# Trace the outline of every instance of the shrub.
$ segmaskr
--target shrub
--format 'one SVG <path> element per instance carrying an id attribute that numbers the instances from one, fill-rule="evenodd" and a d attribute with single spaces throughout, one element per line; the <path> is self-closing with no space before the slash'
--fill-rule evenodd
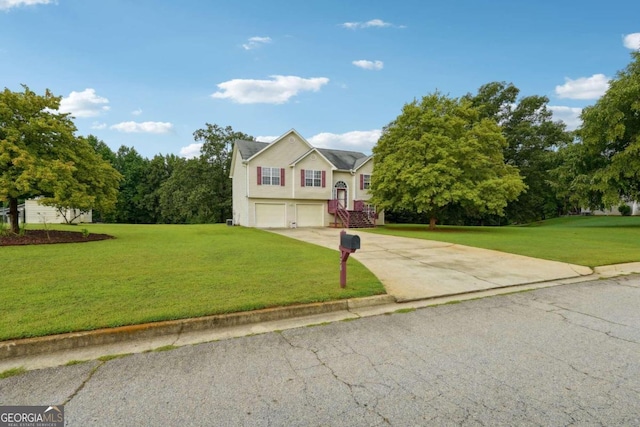
<path id="1" fill-rule="evenodd" d="M 631 214 L 631 208 L 629 205 L 625 204 L 621 204 L 618 208 L 618 212 L 619 211 L 621 215 L 626 216 L 630 216 Z"/>

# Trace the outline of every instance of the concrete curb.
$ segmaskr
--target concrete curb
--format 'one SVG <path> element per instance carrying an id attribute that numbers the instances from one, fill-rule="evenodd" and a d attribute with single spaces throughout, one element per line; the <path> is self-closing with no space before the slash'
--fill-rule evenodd
<path id="1" fill-rule="evenodd" d="M 397 302 L 392 295 L 379 295 L 370 297 L 280 307 L 251 311 L 177 320 L 157 322 L 89 331 L 70 333 L 40 337 L 5 341 L 0 342 L 0 360 L 44 354 L 92 346 L 104 345 L 136 340 L 148 339 L 165 335 L 177 334 L 258 323 L 277 320 L 322 314 L 332 312 L 393 303 Z"/>

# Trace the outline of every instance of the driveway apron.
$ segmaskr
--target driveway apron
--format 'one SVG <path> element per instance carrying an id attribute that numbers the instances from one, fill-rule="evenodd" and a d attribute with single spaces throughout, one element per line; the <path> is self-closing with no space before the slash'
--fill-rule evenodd
<path id="1" fill-rule="evenodd" d="M 454 244 L 434 241 L 376 234 L 352 229 L 348 233 L 360 235 L 361 249 L 351 255 L 376 275 L 383 284 L 388 294 L 392 295 L 400 302 L 480 291 L 490 289 L 564 279 L 592 274 L 592 270 L 588 267 Z M 273 229 L 269 231 L 310 243 L 338 250 L 340 229 L 326 228 L 297 228 L 295 229 Z M 336 280 L 338 281 L 339 262 L 336 256 Z"/>

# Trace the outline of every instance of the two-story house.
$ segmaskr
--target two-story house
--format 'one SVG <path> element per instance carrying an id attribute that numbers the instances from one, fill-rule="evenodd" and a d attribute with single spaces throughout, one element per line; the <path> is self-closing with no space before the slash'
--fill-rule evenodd
<path id="1" fill-rule="evenodd" d="M 385 222 L 383 212 L 376 212 L 375 207 L 368 204 L 370 196 L 368 191 L 373 170 L 373 158 L 360 152 L 315 148 L 293 129 L 270 143 L 239 140 L 234 143 L 230 176 L 233 183 L 233 222 L 237 225 L 263 228 L 336 226 L 341 227 L 371 227 Z"/>

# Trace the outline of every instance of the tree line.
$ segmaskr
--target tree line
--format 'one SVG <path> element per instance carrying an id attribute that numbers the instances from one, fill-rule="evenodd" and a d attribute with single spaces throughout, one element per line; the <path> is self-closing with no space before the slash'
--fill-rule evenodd
<path id="1" fill-rule="evenodd" d="M 519 97 L 520 90 L 509 82 L 486 83 L 475 93 L 455 98 L 436 92 L 404 105 L 400 115 L 386 126 L 373 150 L 375 163 L 371 186 L 372 201 L 386 211 L 387 220 L 398 222 L 419 222 L 467 225 L 499 225 L 530 222 L 578 212 L 583 208 L 617 207 L 623 201 L 640 200 L 640 52 L 633 52 L 631 63 L 612 80 L 606 93 L 593 105 L 581 111 L 582 126 L 569 132 L 563 122 L 553 120 L 548 97 L 538 95 Z M 17 233 L 17 205 L 20 200 L 41 195 L 41 203 L 64 209 L 93 210 L 95 221 L 126 223 L 206 223 L 223 222 L 232 216 L 232 185 L 229 177 L 233 142 L 238 139 L 253 140 L 249 135 L 210 123 L 194 132 L 194 139 L 202 144 L 199 156 L 187 159 L 171 154 L 144 158 L 132 147 L 122 146 L 115 152 L 95 136 L 77 137 L 70 115 L 58 112 L 60 98 L 48 91 L 40 97 L 23 85 L 24 92 L 0 91 L 0 201 L 9 208 L 13 226 Z"/>
<path id="2" fill-rule="evenodd" d="M 120 183 L 115 209 L 103 212 L 99 210 L 93 212 L 94 221 L 125 223 L 218 223 L 232 217 L 232 196 L 230 170 L 233 142 L 238 139 L 253 140 L 251 136 L 235 131 L 229 126 L 223 128 L 217 125 L 206 123 L 205 128 L 196 130 L 193 135 L 194 139 L 202 144 L 199 156 L 187 159 L 173 154 L 166 155 L 158 154 L 151 159 L 141 156 L 133 147 L 121 146 L 115 153 L 103 142 L 92 136 L 87 137 L 94 149 L 104 160 L 109 162 L 123 177 Z"/>
<path id="3" fill-rule="evenodd" d="M 376 163 L 372 180 L 373 202 L 387 210 L 386 219 L 399 222 L 445 223 L 459 225 L 498 225 L 530 222 L 580 212 L 581 208 L 603 209 L 640 199 L 640 52 L 633 52 L 631 63 L 614 78 L 605 94 L 594 105 L 584 108 L 581 114 L 582 125 L 576 131 L 567 131 L 565 124 L 553 119 L 546 96 L 529 96 L 518 98 L 520 90 L 511 83 L 495 82 L 481 86 L 476 93 L 454 98 L 435 92 L 405 105 L 400 115 L 383 129 L 382 136 L 373 150 Z"/>

